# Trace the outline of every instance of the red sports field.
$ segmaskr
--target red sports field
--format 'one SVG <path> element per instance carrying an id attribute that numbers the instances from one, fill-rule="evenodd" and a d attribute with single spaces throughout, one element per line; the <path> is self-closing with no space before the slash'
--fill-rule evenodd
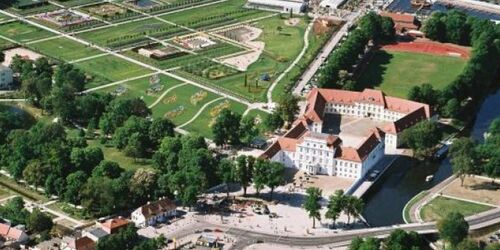
<path id="1" fill-rule="evenodd" d="M 384 45 L 381 49 L 389 51 L 409 52 L 431 54 L 435 55 L 448 56 L 453 56 L 460 57 L 466 59 L 470 58 L 470 48 L 447 43 L 443 43 L 435 42 L 424 39 L 418 39 L 412 42 L 399 42 L 392 44 Z"/>

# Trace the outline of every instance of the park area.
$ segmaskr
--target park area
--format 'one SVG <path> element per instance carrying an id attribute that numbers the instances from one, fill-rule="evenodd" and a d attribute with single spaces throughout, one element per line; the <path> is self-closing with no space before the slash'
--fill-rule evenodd
<path id="1" fill-rule="evenodd" d="M 32 41 L 49 37 L 55 35 L 50 32 L 36 27 L 28 24 L 17 21 L 13 21 L 15 22 L 11 22 L 0 24 L 0 35 L 5 37 L 22 43 Z"/>
<path id="2" fill-rule="evenodd" d="M 445 217 L 448 213 L 453 212 L 459 212 L 465 216 L 468 216 L 486 211 L 493 208 L 492 207 L 485 205 L 447 197 L 438 196 L 430 202 L 423 207 L 420 211 L 421 216 L 424 221 L 434 221 L 439 220 Z"/>
<path id="3" fill-rule="evenodd" d="M 412 87 L 421 85 L 425 83 L 429 83 L 436 89 L 443 89 L 454 80 L 463 70 L 467 61 L 463 57 L 452 55 L 434 55 L 429 52 L 425 52 L 407 51 L 391 49 L 383 49 L 374 52 L 368 64 L 361 72 L 357 80 L 362 86 L 369 87 L 374 87 L 382 90 L 388 95 L 406 98 L 409 91 Z"/>
<path id="4" fill-rule="evenodd" d="M 483 176 L 467 176 L 464 180 L 464 186 L 461 185 L 461 180 L 457 178 L 449 184 L 440 192 L 440 196 L 438 196 L 432 200 L 421 209 L 420 213 L 422 218 L 427 221 L 437 220 L 444 217 L 447 214 L 452 211 L 457 211 L 467 216 L 483 212 L 500 206 L 500 183 Z"/>

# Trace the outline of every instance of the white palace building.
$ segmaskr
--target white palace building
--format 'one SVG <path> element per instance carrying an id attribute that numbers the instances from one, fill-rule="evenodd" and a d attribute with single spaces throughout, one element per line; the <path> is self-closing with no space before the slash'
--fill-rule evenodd
<path id="1" fill-rule="evenodd" d="M 319 174 L 352 178 L 361 178 L 386 154 L 393 154 L 397 152 L 400 145 L 399 135 L 404 130 L 423 120 L 430 119 L 432 115 L 429 105 L 394 97 L 386 96 L 381 90 L 366 89 L 360 92 L 330 89 L 314 89 L 308 94 L 306 110 L 293 124 L 291 129 L 268 148 L 260 157 L 283 163 L 285 166 L 296 168 L 312 174 Z M 341 119 L 350 119 L 350 122 L 342 124 L 338 121 L 330 121 L 332 116 Z M 357 140 L 353 140 L 352 134 L 358 134 Z"/>

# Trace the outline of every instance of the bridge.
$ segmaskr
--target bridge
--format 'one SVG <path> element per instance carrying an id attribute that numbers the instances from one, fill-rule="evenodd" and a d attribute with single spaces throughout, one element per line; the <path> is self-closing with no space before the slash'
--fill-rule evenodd
<path id="1" fill-rule="evenodd" d="M 230 249 L 242 249 L 250 245 L 258 243 L 271 243 L 294 246 L 315 246 L 331 244 L 335 244 L 339 246 L 347 246 L 351 240 L 357 237 L 372 237 L 383 238 L 388 236 L 394 229 L 402 229 L 406 231 L 414 231 L 420 234 L 428 234 L 437 233 L 436 222 L 428 222 L 424 223 L 419 223 L 405 224 L 382 227 L 371 228 L 343 231 L 337 233 L 329 236 L 320 236 L 302 237 L 275 235 L 235 228 L 227 228 L 226 233 L 238 237 L 238 242 Z M 500 223 L 500 208 L 496 208 L 482 213 L 470 216 L 466 218 L 470 227 L 470 231 L 473 231 L 491 226 Z"/>

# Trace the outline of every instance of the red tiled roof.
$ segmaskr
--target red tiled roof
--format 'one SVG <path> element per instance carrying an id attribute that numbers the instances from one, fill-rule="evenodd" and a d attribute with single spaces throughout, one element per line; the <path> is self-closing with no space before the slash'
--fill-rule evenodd
<path id="1" fill-rule="evenodd" d="M 101 224 L 104 230 L 110 234 L 116 232 L 118 229 L 123 227 L 129 224 L 129 221 L 123 218 L 119 217 L 115 218 L 114 218 L 106 220 L 105 222 Z"/>
<path id="2" fill-rule="evenodd" d="M 428 118 L 424 107 L 422 107 L 392 123 L 388 124 L 385 129 L 386 133 L 396 134 L 414 125 L 419 122 L 424 120 Z"/>
<path id="3" fill-rule="evenodd" d="M 75 240 L 74 244 L 75 244 L 74 248 L 77 250 L 89 250 L 94 249 L 95 245 L 95 243 L 93 240 L 86 236 L 83 237 Z"/>
<path id="4" fill-rule="evenodd" d="M 400 22 L 409 23 L 414 23 L 415 21 L 415 16 L 409 14 L 405 14 L 389 12 L 381 12 L 380 15 L 382 16 L 389 17 L 396 23 Z"/>
<path id="5" fill-rule="evenodd" d="M 362 102 L 369 103 L 379 105 L 386 107 L 386 104 L 385 97 L 382 91 L 378 90 L 370 89 L 366 89 L 361 92 L 360 99 L 357 101 Z"/>
<path id="6" fill-rule="evenodd" d="M 10 226 L 6 224 L 2 224 L 4 223 L 0 224 L 0 235 L 2 236 L 6 236 L 8 233 Z"/>
<path id="7" fill-rule="evenodd" d="M 157 201 L 152 202 L 148 204 L 144 205 L 140 208 L 142 213 L 146 219 L 148 219 L 159 214 L 174 210 L 176 209 L 176 206 L 174 202 L 169 199 L 165 198 Z"/>

